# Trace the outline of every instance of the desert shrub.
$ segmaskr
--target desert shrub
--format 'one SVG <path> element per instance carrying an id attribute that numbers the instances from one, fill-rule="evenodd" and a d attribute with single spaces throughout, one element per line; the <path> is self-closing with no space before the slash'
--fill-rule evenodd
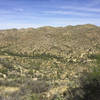
<path id="1" fill-rule="evenodd" d="M 6 68 L 10 70 L 13 70 L 14 67 L 13 66 L 12 62 L 11 62 L 7 59 L 0 59 L 0 64 L 1 64 Z"/>
<path id="2" fill-rule="evenodd" d="M 10 86 L 8 87 L 18 86 L 19 84 L 19 82 L 14 80 L 10 80 L 4 79 L 5 80 L 0 80 L 0 86 Z"/>
<path id="3" fill-rule="evenodd" d="M 92 71 L 86 74 L 82 74 L 87 76 L 86 77 L 84 80 L 81 80 L 81 85 L 84 92 L 84 96 L 83 100 L 98 100 L 100 97 L 100 65 L 99 67 L 100 61 L 100 54 L 96 54 L 98 55 L 91 55 L 91 59 L 95 59 L 96 60 L 95 65 L 96 66 L 92 68 Z"/>
<path id="4" fill-rule="evenodd" d="M 25 83 L 21 85 L 23 86 L 20 87 L 20 90 L 12 94 L 11 97 L 16 98 L 19 100 L 43 100 L 41 99 L 40 98 L 40 94 L 49 90 L 50 86 L 44 81 L 34 81 L 30 79 L 26 79 L 28 80 L 23 82 Z M 16 100 L 15 98 L 14 100 Z"/>
<path id="5" fill-rule="evenodd" d="M 92 67 L 90 72 L 83 72 L 79 79 L 79 87 L 75 88 L 72 88 L 72 87 L 68 90 L 70 91 L 67 91 L 63 94 L 65 98 L 65 100 L 99 100 L 100 98 L 100 65 L 99 67 L 100 59 L 100 55 L 92 55 L 91 58 L 96 60 L 95 65 L 95 67 Z"/>
<path id="6" fill-rule="evenodd" d="M 35 94 L 33 94 L 26 99 L 30 100 L 39 100 L 39 96 Z"/>
<path id="7" fill-rule="evenodd" d="M 94 72 L 89 72 L 91 73 L 83 73 L 83 74 L 80 78 L 80 83 L 79 87 L 75 88 L 70 87 L 68 91 L 67 89 L 67 91 L 63 93 L 63 95 L 65 99 L 66 100 L 99 100 L 100 96 L 100 76 L 99 78 L 100 74 L 98 74 Z M 85 74 L 85 78 L 84 76 Z"/>
<path id="8" fill-rule="evenodd" d="M 7 68 L 2 68 L 1 70 L 0 68 L 0 73 L 7 74 L 8 71 Z"/>
<path id="9" fill-rule="evenodd" d="M 43 81 L 35 81 L 29 80 L 26 82 L 25 83 L 21 88 L 21 91 L 25 91 L 25 90 L 29 89 L 33 92 L 31 93 L 40 93 L 45 92 L 49 89 L 49 85 L 45 82 Z"/>
<path id="10" fill-rule="evenodd" d="M 30 79 L 25 80 L 27 81 L 24 80 L 23 84 L 21 85 L 19 90 L 10 94 L 9 95 L 9 96 L 4 95 L 0 95 L 0 100 L 45 100 L 43 98 L 45 97 L 42 97 L 42 93 L 48 91 L 50 87 L 49 84 L 44 81 L 34 81 Z"/>
<path id="11" fill-rule="evenodd" d="M 84 98 L 81 100 L 98 100 L 100 97 L 100 65 L 99 67 L 100 61 L 100 54 L 96 54 L 98 55 L 91 55 L 90 57 L 91 59 L 95 59 L 96 60 L 95 65 L 95 67 L 92 67 L 92 68 L 91 72 L 85 73 L 84 75 L 84 73 L 82 74 L 86 77 L 84 79 L 80 81 L 81 87 L 84 93 Z"/>
<path id="12" fill-rule="evenodd" d="M 64 97 L 59 94 L 55 95 L 52 99 L 53 100 L 66 100 L 63 98 Z"/>
<path id="13" fill-rule="evenodd" d="M 98 100 L 99 97 L 100 99 L 100 68 L 99 67 L 95 67 L 93 71 L 94 72 L 87 73 L 85 80 L 81 80 L 81 85 L 84 92 L 84 98 L 81 100 Z"/>

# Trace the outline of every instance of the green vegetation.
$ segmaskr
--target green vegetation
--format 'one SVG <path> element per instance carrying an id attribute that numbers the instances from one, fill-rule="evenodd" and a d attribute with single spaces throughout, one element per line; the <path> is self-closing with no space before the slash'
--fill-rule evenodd
<path id="1" fill-rule="evenodd" d="M 77 88 L 70 88 L 70 91 L 72 92 L 68 92 L 65 94 L 69 94 L 69 97 L 65 95 L 65 99 L 66 98 L 68 97 L 69 99 L 67 100 L 77 100 L 75 99 L 80 100 L 98 100 L 99 97 L 100 99 L 100 66 L 97 64 L 100 63 L 100 59 L 98 58 L 100 58 L 100 54 L 96 54 L 98 55 L 91 55 L 91 58 L 96 60 L 95 65 L 95 67 L 91 68 L 91 71 L 89 72 L 83 72 L 83 74 L 80 78 L 79 81 L 80 79 L 80 86 Z"/>
<path id="2" fill-rule="evenodd" d="M 96 59 L 96 65 L 97 66 L 93 67 L 92 72 L 91 72 L 87 74 L 87 78 L 86 78 L 84 83 L 82 83 L 83 89 L 85 93 L 84 96 L 84 100 L 98 100 L 99 97 L 100 99 L 100 65 L 97 64 L 100 64 L 100 54 L 96 54 L 98 55 L 91 56 L 95 59 Z"/>

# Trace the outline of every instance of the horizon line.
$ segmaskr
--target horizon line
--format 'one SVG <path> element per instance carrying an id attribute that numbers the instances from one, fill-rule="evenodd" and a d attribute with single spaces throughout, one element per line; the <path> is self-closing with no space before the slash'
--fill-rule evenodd
<path id="1" fill-rule="evenodd" d="M 25 27 L 19 28 L 15 27 L 11 28 L 4 28 L 0 29 L 0 31 L 6 30 L 10 30 L 14 29 L 18 30 L 25 29 L 32 29 L 30 28 L 35 29 L 37 29 L 47 27 L 57 28 L 61 27 L 62 28 L 72 26 L 72 27 L 76 26 L 80 26 L 91 25 L 96 27 L 100 27 L 100 25 L 93 24 L 87 23 L 89 24 L 82 24 L 70 25 L 72 24 L 66 25 L 57 26 L 51 25 L 46 25 L 34 27 Z"/>

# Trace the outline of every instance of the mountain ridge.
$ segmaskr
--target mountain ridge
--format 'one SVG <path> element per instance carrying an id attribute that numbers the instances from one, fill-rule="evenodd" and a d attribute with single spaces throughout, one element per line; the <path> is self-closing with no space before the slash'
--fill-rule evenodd
<path id="1" fill-rule="evenodd" d="M 94 65 L 95 60 L 88 58 L 92 55 L 100 53 L 100 27 L 98 27 L 94 25 L 86 24 L 88 25 L 82 25 L 63 27 L 56 27 L 58 28 L 50 27 L 45 27 L 34 29 L 35 28 L 21 29 L 16 29 L 4 30 L 0 31 L 0 89 L 2 92 L 0 95 L 4 98 L 8 96 L 11 100 L 16 100 L 17 96 L 18 97 L 22 100 L 26 100 L 31 97 L 30 95 L 37 95 L 35 96 L 45 97 L 45 99 L 39 99 L 42 100 L 53 100 L 53 99 L 57 94 L 61 95 L 65 92 L 71 87 L 73 88 L 77 86 L 79 87 L 78 80 L 81 75 L 84 71 L 89 72 L 89 71 Z M 12 94 L 15 94 L 14 98 L 12 99 Z M 27 92 L 28 90 L 29 96 L 27 96 Z M 7 89 L 11 88 L 11 91 Z M 24 93 L 21 96 L 20 93 Z M 30 84 L 30 87 L 27 85 Z M 26 99 L 23 98 L 26 96 Z"/>

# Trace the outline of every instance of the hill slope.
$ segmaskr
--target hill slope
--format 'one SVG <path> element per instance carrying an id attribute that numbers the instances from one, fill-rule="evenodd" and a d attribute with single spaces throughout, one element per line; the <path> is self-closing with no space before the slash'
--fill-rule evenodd
<path id="1" fill-rule="evenodd" d="M 21 91 L 22 86 L 24 85 L 26 81 L 30 80 L 34 81 L 33 83 L 37 82 L 38 81 L 41 82 L 37 86 L 37 88 L 42 85 L 41 81 L 43 81 L 47 84 L 48 84 L 49 89 L 44 90 L 40 88 L 39 93 L 39 95 L 46 96 L 45 98 L 50 99 L 54 97 L 54 95 L 58 94 L 62 94 L 69 86 L 73 87 L 76 85 L 75 83 L 78 78 L 83 71 L 88 71 L 90 65 L 93 65 L 93 60 L 89 59 L 88 56 L 92 54 L 99 53 L 100 51 L 100 27 L 99 27 L 92 25 L 89 24 L 85 25 L 70 26 L 64 27 L 49 27 L 51 26 L 37 28 L 37 29 L 32 28 L 24 29 L 19 29 L 0 30 L 0 90 L 3 90 L 0 94 L 1 95 L 8 95 L 11 100 L 10 95 L 17 91 Z M 27 100 L 27 97 L 21 96 L 20 98 L 23 100 Z M 37 95 L 37 93 L 33 92 L 31 93 L 33 93 Z M 27 93 L 23 94 L 26 95 Z M 47 85 L 44 86 L 47 87 Z"/>

